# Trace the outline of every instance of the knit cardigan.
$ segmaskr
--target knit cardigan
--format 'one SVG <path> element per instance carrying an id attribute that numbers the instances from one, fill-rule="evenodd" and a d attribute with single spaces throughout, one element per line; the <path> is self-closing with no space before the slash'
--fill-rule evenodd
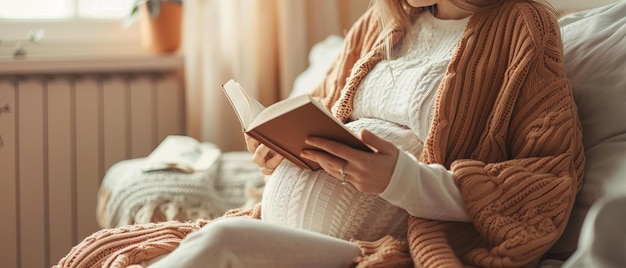
<path id="1" fill-rule="evenodd" d="M 511 0 L 472 15 L 439 89 L 431 129 L 419 159 L 426 163 L 439 163 L 452 170 L 472 223 L 448 222 L 409 217 L 408 241 L 398 241 L 389 236 L 376 241 L 354 241 L 361 249 L 362 255 L 354 260 L 353 267 L 534 267 L 564 231 L 577 193 L 581 186 L 584 169 L 582 132 L 570 85 L 564 74 L 560 33 L 558 22 L 544 5 L 528 0 Z M 73 248 L 55 267 L 125 267 L 173 251 L 187 234 L 209 224 L 210 220 L 200 220 L 193 223 L 167 222 L 99 230 Z M 391 34 L 395 43 L 401 41 L 402 33 L 396 28 L 380 29 L 375 9 L 369 9 L 347 33 L 343 52 L 329 70 L 324 81 L 312 94 L 323 102 L 342 121 L 347 122 L 353 109 L 352 101 L 359 84 L 385 53 L 381 34 Z M 249 210 L 230 210 L 223 217 L 238 216 L 260 218 L 262 212 L 260 204 Z"/>
<path id="2" fill-rule="evenodd" d="M 557 19 L 545 5 L 531 0 L 506 1 L 498 6 L 475 13 L 471 18 L 439 88 L 432 125 L 419 160 L 426 163 L 439 163 L 452 170 L 472 223 L 457 223 L 422 219 L 414 217 L 409 218 L 408 244 L 388 238 L 373 242 L 359 242 L 364 257 L 358 259 L 360 266 L 375 267 L 406 266 L 413 261 L 416 267 L 460 267 L 464 265 L 484 267 L 509 267 L 534 266 L 557 240 L 564 230 L 577 194 L 581 186 L 584 170 L 584 152 L 582 144 L 582 132 L 570 85 L 564 73 L 561 37 Z M 313 92 L 340 120 L 347 121 L 353 109 L 353 99 L 359 84 L 367 74 L 385 56 L 381 32 L 391 34 L 396 45 L 403 35 L 399 28 L 381 29 L 374 10 L 370 10 L 356 24 L 347 35 L 343 53 L 327 74 L 326 81 Z"/>

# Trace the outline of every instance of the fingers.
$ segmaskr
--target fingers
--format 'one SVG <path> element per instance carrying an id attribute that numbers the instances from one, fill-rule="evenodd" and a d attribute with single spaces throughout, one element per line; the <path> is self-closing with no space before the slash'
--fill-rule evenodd
<path id="1" fill-rule="evenodd" d="M 245 133 L 244 134 L 246 145 L 248 151 L 253 154 L 253 162 L 259 166 L 261 171 L 265 175 L 271 175 L 276 167 L 279 165 L 283 158 L 283 157 L 275 153 L 271 149 Z"/>
<path id="2" fill-rule="evenodd" d="M 349 162 L 339 158 L 334 157 L 334 159 L 330 161 L 325 162 L 319 162 L 323 169 L 328 173 L 339 180 L 343 186 L 347 186 L 350 183 L 351 173 L 349 169 Z M 324 164 L 326 163 L 332 163 L 330 164 Z"/>
<path id="3" fill-rule="evenodd" d="M 368 145 L 378 150 L 379 152 L 384 153 L 394 153 L 397 148 L 394 144 L 386 140 L 381 138 L 369 131 L 365 129 L 361 131 L 361 140 Z"/>
<path id="4" fill-rule="evenodd" d="M 334 141 L 316 137 L 310 137 L 305 140 L 307 144 L 327 152 L 339 158 L 344 159 L 350 163 L 359 163 L 363 159 L 364 155 L 368 153 L 345 145 Z M 393 155 L 397 154 L 397 147 L 392 143 L 385 140 L 366 130 L 361 131 L 361 140 L 374 149 L 376 154 L 389 155 Z"/>
<path id="5" fill-rule="evenodd" d="M 257 164 L 258 166 L 263 167 L 267 159 L 271 158 L 271 155 L 267 155 L 269 154 L 271 150 L 266 146 L 262 144 L 261 144 L 257 146 L 253 156 L 253 162 Z"/>
<path id="6" fill-rule="evenodd" d="M 283 159 L 284 158 L 280 155 L 271 151 L 270 150 L 271 157 L 268 159 L 266 161 L 264 165 L 265 168 L 272 170 L 276 168 L 280 163 Z"/>
<path id="7" fill-rule="evenodd" d="M 283 157 L 273 151 L 268 147 L 261 143 L 255 150 L 253 158 L 253 162 L 257 164 L 260 168 L 262 173 L 265 175 L 271 175 L 276 167 L 279 165 L 283 158 Z"/>
<path id="8" fill-rule="evenodd" d="M 347 161 L 346 161 L 339 170 L 340 175 L 341 177 L 339 178 L 343 181 L 340 183 L 344 186 L 346 186 L 348 183 L 347 178 L 347 174 L 345 168 L 348 163 Z"/>
<path id="9" fill-rule="evenodd" d="M 259 166 L 261 171 L 264 175 L 269 175 L 274 171 L 267 168 L 265 168 L 266 159 L 268 158 L 267 155 L 269 153 L 269 149 L 265 146 L 261 144 L 256 147 L 256 149 L 253 154 L 253 162 Z"/>
<path id="10" fill-rule="evenodd" d="M 328 173 L 334 177 L 340 180 L 345 181 L 349 175 L 348 172 L 348 162 L 345 160 L 328 153 L 318 151 L 306 150 L 301 153 L 301 156 L 316 162 Z"/>
<path id="11" fill-rule="evenodd" d="M 331 140 L 313 137 L 307 139 L 305 143 L 321 150 L 305 150 L 300 154 L 304 157 L 313 160 L 320 164 L 325 171 L 342 181 L 348 183 L 361 192 L 380 193 L 387 187 L 397 161 L 399 150 L 394 144 L 378 137 L 369 131 L 362 131 L 361 138 L 366 144 L 374 149 L 374 152 L 365 152 Z"/>
<path id="12" fill-rule="evenodd" d="M 265 146 L 260 143 L 259 141 L 244 133 L 247 149 L 249 152 L 253 154 L 253 162 L 259 166 L 264 168 L 264 165 L 267 160 L 267 159 L 271 158 L 271 155 L 269 155 L 271 150 Z"/>
<path id="13" fill-rule="evenodd" d="M 254 154 L 257 148 L 261 143 L 259 141 L 244 133 L 244 135 L 246 143 L 246 148 L 249 152 Z"/>

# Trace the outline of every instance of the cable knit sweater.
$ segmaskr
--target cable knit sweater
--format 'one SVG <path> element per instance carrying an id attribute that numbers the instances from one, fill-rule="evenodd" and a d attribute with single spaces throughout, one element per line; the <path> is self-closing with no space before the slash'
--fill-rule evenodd
<path id="1" fill-rule="evenodd" d="M 426 220 L 413 217 L 409 218 L 408 245 L 389 239 L 373 242 L 358 242 L 365 256 L 358 260 L 363 267 L 389 267 L 393 264 L 409 265 L 413 261 L 416 267 L 460 267 L 464 265 L 490 267 L 534 266 L 559 237 L 565 228 L 576 194 L 581 187 L 584 168 L 582 132 L 570 85 L 564 74 L 560 30 L 556 18 L 540 3 L 522 0 L 510 1 L 473 15 L 439 89 L 432 126 L 419 159 L 426 163 L 439 163 L 451 169 L 463 197 L 466 209 L 473 220 L 472 224 Z M 314 93 L 344 122 L 350 117 L 354 93 L 362 79 L 384 55 L 384 45 L 378 37 L 381 31 L 374 11 L 370 10 L 352 29 L 346 38 L 344 52 L 328 73 L 326 80 Z M 397 28 L 384 31 L 393 35 L 396 43 L 403 35 Z"/>
<path id="2" fill-rule="evenodd" d="M 569 82 L 564 76 L 560 33 L 557 21 L 542 4 L 525 0 L 510 0 L 489 10 L 480 11 L 471 17 L 438 91 L 432 125 L 419 160 L 428 163 L 439 163 L 452 170 L 472 223 L 448 222 L 409 218 L 408 242 L 398 241 L 389 236 L 376 241 L 355 241 L 362 250 L 362 256 L 355 259 L 354 267 L 534 267 L 542 256 L 557 240 L 565 228 L 576 194 L 581 187 L 584 168 L 582 133 Z M 194 223 L 170 222 L 102 230 L 85 239 L 60 261 L 56 267 L 90 267 L 97 264 L 106 267 L 125 267 L 172 251 L 186 235 L 210 222 L 202 220 Z M 379 38 L 381 31 L 374 10 L 368 10 L 347 34 L 344 50 L 328 73 L 324 81 L 314 92 L 336 116 L 345 122 L 351 116 L 354 93 L 363 78 L 383 56 L 384 45 Z M 243 216 L 259 218 L 262 212 L 260 204 L 247 211 L 229 211 L 225 216 Z M 403 33 L 392 27 L 382 33 L 394 35 L 394 41 L 399 41 Z"/>

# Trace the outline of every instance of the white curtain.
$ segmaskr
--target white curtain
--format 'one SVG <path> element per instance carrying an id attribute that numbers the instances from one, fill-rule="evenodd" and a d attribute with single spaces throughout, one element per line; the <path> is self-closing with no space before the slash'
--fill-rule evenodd
<path id="1" fill-rule="evenodd" d="M 370 2 L 366 0 L 184 0 L 183 51 L 185 58 L 186 122 L 187 134 L 199 140 L 215 143 L 224 151 L 245 150 L 245 144 L 240 126 L 227 100 L 221 90 L 220 85 L 232 78 L 236 80 L 264 104 L 268 105 L 287 97 L 298 74 L 306 69 L 308 52 L 313 45 L 331 34 L 343 35 L 352 24 L 365 10 Z"/>

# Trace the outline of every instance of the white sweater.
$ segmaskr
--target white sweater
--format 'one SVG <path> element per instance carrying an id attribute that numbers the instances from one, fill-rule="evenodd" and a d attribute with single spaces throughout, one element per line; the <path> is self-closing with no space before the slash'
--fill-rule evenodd
<path id="1" fill-rule="evenodd" d="M 453 181 L 452 174 L 442 166 L 422 164 L 416 161 L 414 156 L 419 154 L 430 127 L 432 108 L 436 92 L 453 52 L 468 20 L 439 20 L 426 11 L 414 23 L 413 42 L 406 41 L 397 58 L 379 63 L 367 76 L 357 91 L 354 102 L 353 120 L 346 125 L 356 133 L 365 128 L 379 136 L 396 144 L 401 150 L 391 181 L 386 190 L 379 195 L 359 192 L 350 185 L 342 186 L 339 180 L 323 171 L 302 170 L 286 160 L 277 167 L 265 188 L 262 203 L 262 219 L 283 225 L 306 229 L 345 239 L 375 240 L 389 234 L 401 239 L 406 236 L 408 214 L 425 218 L 449 220 L 468 220 L 459 192 Z M 418 197 L 409 199 L 405 196 Z"/>

